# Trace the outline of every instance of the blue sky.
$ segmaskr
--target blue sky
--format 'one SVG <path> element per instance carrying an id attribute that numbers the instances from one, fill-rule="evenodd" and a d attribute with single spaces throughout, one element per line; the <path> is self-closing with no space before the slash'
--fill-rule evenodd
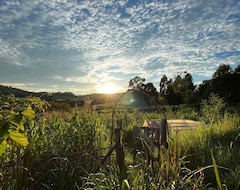
<path id="1" fill-rule="evenodd" d="M 153 82 L 158 89 L 160 79 L 165 73 L 170 79 L 185 70 L 193 75 L 194 82 L 199 83 L 203 80 L 210 79 L 220 64 L 228 64 L 234 69 L 240 62 L 240 0 L 122 0 L 13 0 L 0 0 L 0 84 L 11 86 L 31 91 L 65 92 L 70 91 L 77 95 L 96 93 L 100 91 L 104 84 L 111 82 L 117 85 L 119 91 L 125 91 L 131 78 L 138 76 L 145 78 L 147 82 Z"/>

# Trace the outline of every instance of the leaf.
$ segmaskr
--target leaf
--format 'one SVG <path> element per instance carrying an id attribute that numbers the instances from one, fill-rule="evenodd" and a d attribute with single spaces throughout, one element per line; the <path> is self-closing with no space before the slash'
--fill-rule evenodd
<path id="1" fill-rule="evenodd" d="M 219 190 L 222 190 L 223 188 L 221 182 L 219 173 L 217 163 L 216 165 L 216 161 L 213 154 L 213 152 L 211 149 L 211 155 L 214 169 L 215 175 Z"/>
<path id="2" fill-rule="evenodd" d="M 7 143 L 5 139 L 4 141 L 1 142 L 0 147 L 0 156 L 4 153 L 7 147 Z"/>
<path id="3" fill-rule="evenodd" d="M 10 138 L 18 144 L 22 146 L 27 146 L 29 144 L 28 140 L 23 134 L 16 132 L 11 132 L 9 136 L 10 136 Z"/>
<path id="4" fill-rule="evenodd" d="M 122 182 L 122 188 L 120 189 L 125 190 L 125 189 L 128 190 L 130 189 L 130 186 L 127 180 L 128 179 L 124 179 Z"/>
<path id="5" fill-rule="evenodd" d="M 35 113 L 31 106 L 28 106 L 27 109 L 26 109 L 22 112 L 23 116 L 27 117 L 31 119 L 34 118 L 35 114 Z"/>
<path id="6" fill-rule="evenodd" d="M 18 114 L 13 117 L 13 121 L 16 123 L 20 123 L 23 119 L 22 114 Z"/>
<path id="7" fill-rule="evenodd" d="M 24 127 L 23 122 L 18 123 L 12 122 L 10 122 L 10 128 L 11 128 L 18 131 L 19 130 L 20 130 L 24 131 Z"/>
<path id="8" fill-rule="evenodd" d="M 8 134 L 9 126 L 9 124 L 5 122 L 5 124 L 1 126 L 0 127 L 0 138 L 1 138 L 6 135 Z"/>
<path id="9" fill-rule="evenodd" d="M 10 107 L 10 103 L 7 102 L 3 102 L 1 105 L 2 108 L 9 108 Z"/>

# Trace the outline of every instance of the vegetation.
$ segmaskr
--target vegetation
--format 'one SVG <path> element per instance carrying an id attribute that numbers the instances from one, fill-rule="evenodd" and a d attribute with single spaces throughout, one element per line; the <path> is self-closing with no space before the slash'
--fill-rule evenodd
<path id="1" fill-rule="evenodd" d="M 0 188 L 5 189 L 185 189 L 240 189 L 240 167 L 239 154 L 240 136 L 240 121 L 239 108 L 237 104 L 233 105 L 227 97 L 235 97 L 237 92 L 233 91 L 227 96 L 222 93 L 215 93 L 215 80 L 220 81 L 225 77 L 239 76 L 239 67 L 233 71 L 228 67 L 222 66 L 205 87 L 201 87 L 196 91 L 189 73 L 185 73 L 174 80 L 168 80 L 166 76 L 160 81 L 160 94 L 151 83 L 144 84 L 145 80 L 137 76 L 130 81 L 128 93 L 103 97 L 110 102 L 98 100 L 98 105 L 94 99 L 87 98 L 80 104 L 75 104 L 71 106 L 65 102 L 44 101 L 39 98 L 30 96 L 23 98 L 2 95 L 0 99 Z M 170 131 L 168 142 L 168 149 L 161 147 L 158 158 L 154 149 L 149 149 L 155 158 L 151 164 L 145 160 L 145 152 L 138 152 L 135 160 L 132 159 L 133 141 L 133 126 L 140 126 L 145 119 L 158 118 L 164 117 L 168 119 L 174 118 L 191 119 L 203 122 L 198 128 L 186 131 Z M 160 102 L 164 103 L 171 102 L 171 97 L 180 97 L 173 105 L 161 104 L 161 108 L 153 106 Z M 200 96 L 204 90 L 206 97 Z M 118 139 L 116 131 L 121 132 Z M 237 99 L 232 99 L 238 103 Z"/>
<path id="2" fill-rule="evenodd" d="M 160 80 L 159 87 L 159 93 L 151 82 L 145 84 L 145 79 L 138 76 L 132 78 L 129 82 L 129 90 L 134 92 L 135 99 L 140 99 L 139 96 L 144 99 L 144 101 L 148 106 L 153 104 L 153 100 L 161 105 L 165 105 L 166 104 L 170 105 L 189 104 L 199 104 L 203 99 L 207 99 L 211 94 L 218 94 L 228 104 L 235 104 L 240 103 L 239 96 L 240 98 L 240 77 L 239 66 L 234 70 L 228 65 L 221 64 L 213 75 L 212 79 L 204 81 L 198 86 L 194 85 L 192 75 L 186 71 L 179 74 L 173 79 L 169 79 L 166 75 L 163 75 Z"/>
<path id="3" fill-rule="evenodd" d="M 160 105 L 169 105 L 192 104 L 199 105 L 203 99 L 207 99 L 212 93 L 218 95 L 224 99 L 225 103 L 231 105 L 235 105 L 240 103 L 240 74 L 239 70 L 240 66 L 239 64 L 234 70 L 229 65 L 221 64 L 215 72 L 212 77 L 212 79 L 203 81 L 200 85 L 194 85 L 192 75 L 186 71 L 182 72 L 173 78 L 168 78 L 165 74 L 160 78 L 159 87 L 159 92 L 152 82 L 145 83 L 145 79 L 141 77 L 137 76 L 130 79 L 129 84 L 129 90 L 136 101 L 135 104 L 137 106 L 147 106 L 154 105 L 156 102 Z M 97 104 L 97 105 L 111 102 L 115 102 L 119 99 L 115 97 L 124 95 L 124 93 L 117 94 L 119 96 L 112 96 L 109 100 L 104 94 L 95 94 L 80 96 L 76 96 L 70 92 L 58 93 L 52 93 L 50 97 L 49 94 L 45 92 L 33 93 L 35 92 L 29 92 L 14 88 L 0 85 L 0 95 L 9 95 L 13 94 L 17 97 L 21 97 L 32 96 L 44 98 L 45 100 L 53 102 L 63 102 L 68 104 L 72 107 L 76 105 L 81 106 L 84 104 L 84 100 L 88 98 L 92 100 L 92 104 Z"/>
<path id="4" fill-rule="evenodd" d="M 181 106 L 176 109 L 165 107 L 167 116 L 175 118 L 179 116 L 187 117 L 191 114 L 208 125 L 204 124 L 194 131 L 175 133 L 174 131 L 169 141 L 169 149 L 161 149 L 160 158 L 151 165 L 146 164 L 144 157 L 139 153 L 137 162 L 132 162 L 131 154 L 132 126 L 139 125 L 147 118 L 159 118 L 159 114 L 155 112 L 147 112 L 121 105 L 115 107 L 115 117 L 107 113 L 97 113 L 92 107 L 90 99 L 86 101 L 83 107 L 76 107 L 69 112 L 46 110 L 49 104 L 37 98 L 17 98 L 13 96 L 1 96 L 1 149 L 0 184 L 3 189 L 84 189 L 88 188 L 99 189 L 135 189 L 206 189 L 212 187 L 217 187 L 233 189 L 238 189 L 240 185 L 238 180 L 240 168 L 238 147 L 240 143 L 240 117 L 236 114 L 231 114 L 223 110 L 224 103 L 219 96 L 211 95 L 208 101 L 202 101 L 201 111 L 197 116 L 192 107 L 187 110 L 187 106 Z M 125 145 L 125 170 L 119 169 L 115 153 L 102 164 L 101 161 L 110 148 L 102 149 L 111 145 L 111 139 L 112 121 L 117 123 L 113 124 L 122 128 L 122 141 Z M 215 110 L 213 114 L 210 108 Z"/>

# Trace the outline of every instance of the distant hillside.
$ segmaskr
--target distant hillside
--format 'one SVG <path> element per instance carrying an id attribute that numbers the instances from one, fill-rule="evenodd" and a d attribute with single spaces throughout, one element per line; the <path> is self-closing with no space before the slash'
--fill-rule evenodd
<path id="1" fill-rule="evenodd" d="M 9 95 L 13 94 L 14 95 L 17 97 L 21 97 L 34 96 L 43 98 L 49 101 L 73 101 L 77 99 L 78 97 L 79 96 L 75 96 L 73 93 L 69 92 L 65 92 L 63 93 L 59 92 L 55 93 L 39 92 L 30 92 L 23 90 L 11 87 L 7 87 L 7 86 L 0 85 L 0 96 L 3 95 Z"/>
<path id="2" fill-rule="evenodd" d="M 84 99 L 88 99 L 92 100 L 92 104 L 98 104 L 107 103 L 114 102 L 118 101 L 120 97 L 121 97 L 123 93 L 117 93 L 113 94 L 94 94 L 84 95 L 78 98 L 84 100 Z"/>
<path id="3" fill-rule="evenodd" d="M 121 96 L 122 93 L 112 94 L 114 95 L 98 94 L 93 94 L 77 96 L 70 92 L 58 92 L 54 93 L 42 92 L 31 92 L 15 88 L 6 86 L 0 85 L 0 96 L 3 95 L 10 95 L 12 94 L 16 96 L 17 97 L 24 97 L 31 96 L 40 97 L 48 101 L 55 101 L 74 102 L 82 102 L 86 99 L 88 99 L 92 100 L 92 104 L 99 104 L 107 102 L 113 102 L 117 101 L 119 96 Z"/>
<path id="4" fill-rule="evenodd" d="M 31 92 L 26 91 L 19 89 L 11 87 L 7 87 L 7 86 L 0 85 L 0 95 L 9 95 L 13 94 L 17 97 L 24 97 L 29 96 L 34 94 Z"/>

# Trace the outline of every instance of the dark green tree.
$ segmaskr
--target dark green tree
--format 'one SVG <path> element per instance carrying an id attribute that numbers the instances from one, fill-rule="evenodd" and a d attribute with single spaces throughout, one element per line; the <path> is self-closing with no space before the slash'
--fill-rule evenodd
<path id="1" fill-rule="evenodd" d="M 153 84 L 154 83 L 149 83 L 145 84 L 145 79 L 138 76 L 137 76 L 133 78 L 129 81 L 129 91 L 133 91 L 132 93 L 136 100 L 141 100 L 143 99 L 146 105 L 150 105 L 151 104 L 155 101 L 157 101 L 158 93 L 156 89 Z"/>
<path id="2" fill-rule="evenodd" d="M 183 103 L 188 103 L 186 104 L 193 103 L 194 99 L 195 90 L 196 86 L 193 83 L 193 79 L 191 74 L 186 72 L 186 73 L 183 79 L 182 80 L 182 86 L 180 94 L 181 94 L 183 101 Z"/>
<path id="3" fill-rule="evenodd" d="M 211 89 L 213 93 L 217 94 L 222 98 L 228 103 L 231 104 L 235 104 L 240 102 L 240 74 L 234 73 L 226 73 L 226 74 L 219 77 L 215 79 L 212 79 L 211 84 Z"/>
<path id="4" fill-rule="evenodd" d="M 129 86 L 128 84 L 129 90 L 142 90 L 144 85 L 145 79 L 138 76 L 137 76 L 133 78 L 129 81 Z"/>
<path id="5" fill-rule="evenodd" d="M 198 90 L 198 94 L 200 98 L 201 99 L 205 99 L 212 93 L 217 94 L 222 98 L 223 98 L 226 103 L 231 104 L 235 104 L 240 103 L 240 98 L 239 100 L 240 94 L 240 74 L 239 69 L 240 71 L 240 66 L 239 66 L 233 71 L 231 67 L 228 65 L 223 65 L 222 63 L 213 75 L 212 79 L 210 80 L 205 81 L 199 86 Z"/>
<path id="6" fill-rule="evenodd" d="M 234 73 L 239 74 L 240 74 L 240 65 L 239 65 L 235 68 Z"/>
<path id="7" fill-rule="evenodd" d="M 156 102 L 158 97 L 158 93 L 156 88 L 154 87 L 153 83 L 148 83 L 143 85 L 143 91 L 150 97 L 146 97 L 149 104 L 154 104 L 154 102 Z"/>
<path id="8" fill-rule="evenodd" d="M 159 93 L 160 91 L 160 95 L 163 95 L 161 96 L 166 95 L 167 92 L 168 80 L 167 76 L 164 74 L 162 78 L 160 80 L 160 84 L 159 85 L 160 89 Z"/>
<path id="9" fill-rule="evenodd" d="M 168 80 L 166 83 L 167 78 L 165 77 L 162 78 L 160 82 L 160 86 L 161 90 L 160 95 L 162 96 L 163 94 L 169 103 L 170 104 L 174 104 L 174 105 L 178 104 L 187 103 L 192 103 L 193 100 L 195 87 L 193 83 L 192 75 L 186 72 L 186 71 L 181 74 L 177 75 L 178 76 L 174 79 L 176 80 Z"/>
<path id="10" fill-rule="evenodd" d="M 206 99 L 210 94 L 212 90 L 211 89 L 211 80 L 204 80 L 199 86 L 196 93 L 198 97 L 199 101 L 199 103 L 202 99 Z"/>
<path id="11" fill-rule="evenodd" d="M 211 78 L 215 79 L 224 75 L 227 74 L 231 73 L 232 71 L 231 67 L 229 65 L 221 64 L 213 75 L 213 77 Z"/>

